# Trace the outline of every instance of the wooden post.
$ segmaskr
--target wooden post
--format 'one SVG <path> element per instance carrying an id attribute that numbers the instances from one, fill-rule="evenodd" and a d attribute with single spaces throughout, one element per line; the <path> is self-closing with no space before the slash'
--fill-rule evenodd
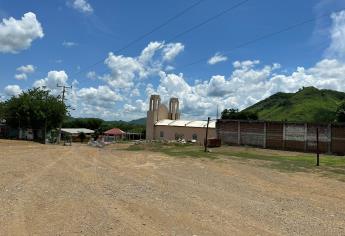
<path id="1" fill-rule="evenodd" d="M 315 165 L 319 166 L 319 128 L 317 128 L 316 131 L 316 145 L 317 159 L 317 164 Z"/>
<path id="2" fill-rule="evenodd" d="M 308 144 L 308 132 L 307 134 L 308 130 L 308 126 L 306 122 L 304 125 L 304 152 L 308 151 L 307 150 Z"/>
<path id="3" fill-rule="evenodd" d="M 285 150 L 286 142 L 286 125 L 284 121 L 283 126 L 283 150 Z"/>
<path id="4" fill-rule="evenodd" d="M 328 154 L 331 154 L 332 152 L 332 126 L 331 122 L 328 126 Z"/>
<path id="5" fill-rule="evenodd" d="M 238 136 L 238 140 L 237 141 L 238 145 L 241 145 L 241 136 L 240 125 L 240 121 L 238 121 L 238 131 L 237 132 Z"/>
<path id="6" fill-rule="evenodd" d="M 204 151 L 207 152 L 208 138 L 208 131 L 210 119 L 210 117 L 208 117 L 207 125 L 206 130 L 205 146 L 205 147 Z"/>
<path id="7" fill-rule="evenodd" d="M 265 121 L 264 124 L 264 129 L 263 144 L 263 148 L 266 148 L 267 144 L 267 140 L 266 142 L 267 138 L 267 125 Z"/>

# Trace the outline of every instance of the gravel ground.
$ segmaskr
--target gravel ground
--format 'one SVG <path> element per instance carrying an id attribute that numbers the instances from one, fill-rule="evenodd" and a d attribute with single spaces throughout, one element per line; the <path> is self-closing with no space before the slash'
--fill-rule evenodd
<path id="1" fill-rule="evenodd" d="M 240 161 L 225 159 L 216 160 L 168 157 L 158 153 L 122 151 L 118 146 L 110 146 L 104 149 L 98 149 L 80 145 L 69 147 L 43 145 L 27 142 L 8 141 L 0 140 L 0 235 L 345 235 L 345 183 L 310 173 L 287 173 L 255 165 L 255 161 Z"/>

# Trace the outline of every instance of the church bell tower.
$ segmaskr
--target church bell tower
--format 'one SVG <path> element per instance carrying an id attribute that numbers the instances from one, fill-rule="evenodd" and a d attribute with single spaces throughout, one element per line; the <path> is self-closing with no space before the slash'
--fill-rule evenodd
<path id="1" fill-rule="evenodd" d="M 149 107 L 149 111 L 147 112 L 146 129 L 146 139 L 151 140 L 155 139 L 154 138 L 154 125 L 159 119 L 159 111 L 161 100 L 159 95 L 151 95 L 150 100 Z"/>
<path id="2" fill-rule="evenodd" d="M 174 98 L 174 97 L 170 99 L 169 104 L 169 119 L 174 120 L 178 120 L 180 119 L 179 106 L 179 102 L 178 98 Z"/>

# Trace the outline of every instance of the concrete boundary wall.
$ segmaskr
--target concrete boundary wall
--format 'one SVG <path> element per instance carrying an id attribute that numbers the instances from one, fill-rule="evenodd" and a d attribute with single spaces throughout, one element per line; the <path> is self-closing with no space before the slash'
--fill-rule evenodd
<path id="1" fill-rule="evenodd" d="M 273 149 L 308 152 L 316 152 L 316 130 L 319 129 L 319 150 L 323 153 L 332 153 L 341 155 L 345 155 L 345 124 L 327 124 L 305 123 L 281 122 L 251 121 L 227 120 L 217 120 L 216 127 L 217 136 L 221 139 L 223 144 L 236 145 L 245 145 Z"/>

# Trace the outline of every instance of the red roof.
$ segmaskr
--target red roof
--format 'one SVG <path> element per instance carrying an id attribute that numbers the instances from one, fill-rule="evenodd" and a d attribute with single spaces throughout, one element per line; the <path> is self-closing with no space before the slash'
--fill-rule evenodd
<path id="1" fill-rule="evenodd" d="M 104 134 L 111 135 L 121 135 L 125 134 L 125 132 L 118 128 L 114 128 L 109 130 L 105 132 L 104 133 Z"/>

